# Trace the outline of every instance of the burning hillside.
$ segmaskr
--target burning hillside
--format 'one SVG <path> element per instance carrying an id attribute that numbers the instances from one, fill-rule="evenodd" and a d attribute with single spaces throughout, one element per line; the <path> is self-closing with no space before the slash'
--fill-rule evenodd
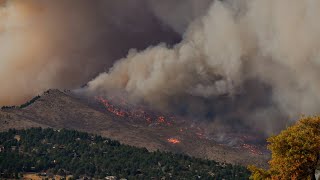
<path id="1" fill-rule="evenodd" d="M 41 119 L 48 120 L 44 125 L 73 128 L 100 132 L 128 143 L 152 149 L 174 150 L 201 156 L 216 156 L 211 147 L 238 153 L 242 151 L 257 156 L 265 153 L 263 149 L 265 137 L 279 132 L 302 114 L 313 115 L 320 112 L 320 50 L 320 27 L 318 20 L 320 13 L 320 2 L 315 0 L 304 1 L 278 0 L 252 1 L 248 0 L 120 0 L 112 1 L 98 0 L 92 1 L 80 0 L 56 1 L 42 0 L 19 1 L 1 0 L 0 5 L 0 75 L 7 78 L 0 78 L 0 105 L 20 104 L 27 98 L 37 95 L 48 88 L 71 89 L 73 95 L 84 99 L 89 97 L 98 107 L 75 100 L 66 95 L 67 103 L 59 104 L 64 98 L 53 99 L 45 103 L 40 100 L 24 109 L 7 109 L 1 117 L 8 125 L 10 119 L 21 119 L 28 125 L 35 121 L 43 126 Z M 114 94 L 124 94 L 127 96 L 114 96 Z"/>
<path id="2" fill-rule="evenodd" d="M 174 144 L 179 144 L 181 141 L 179 139 L 175 138 L 171 138 L 167 139 L 168 142 Z"/>
<path id="3" fill-rule="evenodd" d="M 48 95 L 24 109 L 7 109 L 2 112 L 0 118 L 5 127 L 38 126 L 61 127 L 101 133 L 131 145 L 135 145 L 153 150 L 157 149 L 177 151 L 201 157 L 215 157 L 224 162 L 224 157 L 240 160 L 235 156 L 245 150 L 244 157 L 257 157 L 264 153 L 263 146 L 265 137 L 280 131 L 302 114 L 311 115 L 319 113 L 320 98 L 319 94 L 320 88 L 320 27 L 318 21 L 320 14 L 320 3 L 315 0 L 306 1 L 276 0 L 255 1 L 243 0 L 121 0 L 110 1 L 102 0 L 89 1 L 85 0 L 54 1 L 46 0 L 32 0 L 26 1 L 0 0 L 0 85 L 0 105 L 22 104 L 21 102 L 49 88 L 69 89 L 81 98 L 76 99 L 64 94 L 55 93 Z M 99 104 L 97 108 L 80 100 L 89 96 L 90 100 Z M 126 98 L 113 97 L 113 94 L 126 94 Z M 224 151 L 228 151 L 232 155 L 224 155 Z"/>
<path id="4" fill-rule="evenodd" d="M 137 106 L 129 105 L 129 104 L 125 99 L 121 98 L 111 98 L 107 99 L 100 96 L 96 96 L 95 99 L 105 106 L 106 110 L 115 115 L 121 118 L 126 118 L 132 120 L 139 120 L 144 122 L 150 125 L 160 125 L 171 126 L 176 120 L 177 119 L 173 116 L 165 115 L 159 112 L 155 112 L 144 106 Z"/>
<path id="5" fill-rule="evenodd" d="M 23 129 L 33 127 L 51 127 L 57 129 L 63 128 L 79 130 L 102 135 L 106 137 L 120 141 L 121 143 L 139 147 L 144 147 L 151 151 L 159 150 L 164 151 L 170 151 L 178 153 L 184 153 L 192 156 L 211 159 L 222 162 L 226 162 L 245 165 L 252 164 L 258 164 L 264 166 L 269 156 L 257 140 L 259 136 L 248 133 L 224 133 L 210 131 L 211 127 L 189 119 L 176 115 L 168 114 L 153 110 L 148 106 L 142 106 L 129 104 L 126 99 L 108 98 L 85 98 L 69 91 L 50 90 L 41 95 L 34 103 L 23 109 L 17 108 L 0 110 L 0 131 L 4 131 L 12 128 Z M 248 144 L 249 146 L 243 144 Z"/>
<path id="6" fill-rule="evenodd" d="M 112 114 L 117 117 L 115 120 L 120 121 L 126 121 L 135 124 L 141 124 L 141 123 L 150 128 L 169 128 L 174 132 L 170 132 L 173 137 L 169 137 L 165 140 L 171 144 L 176 145 L 184 143 L 184 139 L 188 139 L 190 135 L 191 137 L 197 141 L 210 141 L 218 143 L 223 146 L 229 146 L 238 149 L 244 150 L 250 153 L 258 155 L 265 153 L 265 144 L 260 142 L 264 137 L 256 134 L 252 135 L 249 131 L 246 133 L 227 133 L 223 134 L 223 138 L 220 133 L 209 133 L 207 128 L 201 123 L 193 122 L 185 117 L 178 116 L 165 114 L 150 108 L 151 107 L 140 105 L 133 105 L 128 102 L 125 98 L 121 97 L 113 96 L 110 98 L 105 98 L 101 96 L 96 96 L 95 99 L 98 102 L 104 107 L 106 111 Z"/>
<path id="7" fill-rule="evenodd" d="M 107 112 L 117 119 L 140 122 L 151 128 L 175 128 L 175 134 L 169 137 L 161 137 L 166 140 L 180 134 L 189 133 L 199 140 L 210 140 L 230 144 L 251 144 L 240 137 L 257 133 L 270 135 L 278 132 L 291 123 L 289 119 L 294 119 L 302 114 L 311 115 L 319 112 L 320 99 L 319 94 L 320 31 L 318 20 L 320 13 L 320 2 L 312 1 L 269 0 L 265 1 L 230 0 L 160 0 L 107 1 L 103 0 L 88 1 L 84 0 L 52 1 L 46 0 L 39 2 L 37 0 L 23 1 L 2 0 L 0 4 L 0 76 L 12 78 L 0 78 L 0 105 L 16 104 L 49 88 L 73 89 L 96 97 L 104 106 Z M 111 98 L 114 92 L 127 94 L 129 102 Z M 184 143 L 188 138 L 181 138 L 179 145 Z M 131 102 L 137 102 L 138 106 L 132 107 Z M 254 135 L 259 139 L 260 135 Z"/>

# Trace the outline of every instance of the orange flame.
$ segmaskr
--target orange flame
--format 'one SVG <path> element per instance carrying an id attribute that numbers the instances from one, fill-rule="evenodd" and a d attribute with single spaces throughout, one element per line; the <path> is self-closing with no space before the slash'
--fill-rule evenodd
<path id="1" fill-rule="evenodd" d="M 122 105 L 120 106 L 116 106 L 111 103 L 113 102 L 98 96 L 94 98 L 97 100 L 105 106 L 108 111 L 117 116 L 122 117 L 128 117 L 134 119 L 141 119 L 145 120 L 148 124 L 152 124 L 153 122 L 158 125 L 164 125 L 171 126 L 175 120 L 174 117 L 166 118 L 166 117 L 162 115 L 158 116 L 155 116 L 154 113 L 150 113 L 150 114 L 141 107 L 136 108 L 127 108 L 128 103 L 124 100 L 126 99 L 121 98 L 117 104 Z"/>
<path id="2" fill-rule="evenodd" d="M 124 111 L 120 109 L 115 107 L 107 100 L 100 97 L 97 97 L 97 98 L 100 102 L 104 104 L 108 111 L 118 116 L 123 117 L 127 115 L 128 114 Z"/>
<path id="3" fill-rule="evenodd" d="M 169 141 L 167 142 L 174 144 L 178 144 L 182 142 L 178 139 L 174 138 L 170 138 L 166 140 Z"/>

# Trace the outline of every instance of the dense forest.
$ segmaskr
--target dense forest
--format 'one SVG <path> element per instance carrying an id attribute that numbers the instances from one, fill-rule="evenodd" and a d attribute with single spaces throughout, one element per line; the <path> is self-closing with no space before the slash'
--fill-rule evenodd
<path id="1" fill-rule="evenodd" d="M 12 130 L 0 133 L 0 166 L 1 178 L 21 178 L 25 172 L 33 172 L 59 175 L 64 176 L 71 175 L 76 179 L 81 177 L 104 178 L 108 176 L 114 176 L 118 178 L 135 179 L 159 179 L 164 177 L 167 179 L 248 179 L 250 174 L 245 167 L 221 163 L 213 161 L 190 157 L 186 155 L 155 151 L 151 152 L 144 148 L 138 148 L 126 145 L 123 145 L 116 141 L 99 136 L 73 130 L 59 130 L 49 129 L 33 128 L 26 130 Z"/>

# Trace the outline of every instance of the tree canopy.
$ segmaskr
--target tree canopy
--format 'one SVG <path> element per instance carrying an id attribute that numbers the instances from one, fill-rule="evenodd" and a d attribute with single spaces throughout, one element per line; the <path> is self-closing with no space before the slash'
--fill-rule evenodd
<path id="1" fill-rule="evenodd" d="M 196 158 L 181 154 L 176 154 L 169 152 L 159 152 L 161 151 L 150 152 L 144 148 L 138 148 L 121 144 L 117 141 L 95 135 L 73 130 L 59 130 L 49 129 L 33 128 L 26 130 L 12 130 L 0 133 L 0 179 L 4 179 L 21 178 L 24 174 L 29 172 L 42 173 L 64 176 L 72 175 L 76 179 L 83 177 L 88 177 L 98 179 L 102 179 L 108 176 L 116 176 L 119 180 L 120 178 L 135 179 L 159 179 L 163 178 L 168 179 L 247 179 L 250 175 L 247 169 L 242 166 L 220 163 L 214 161 Z"/>
<path id="2" fill-rule="evenodd" d="M 251 179 L 257 180 L 262 179 L 315 179 L 315 171 L 319 160 L 320 148 L 320 119 L 319 115 L 314 117 L 303 117 L 294 125 L 282 131 L 279 135 L 270 137 L 268 140 L 269 143 L 268 148 L 272 153 L 272 158 L 269 162 L 270 167 L 269 170 L 260 169 L 254 166 L 249 166 L 249 170 L 252 172 Z"/>

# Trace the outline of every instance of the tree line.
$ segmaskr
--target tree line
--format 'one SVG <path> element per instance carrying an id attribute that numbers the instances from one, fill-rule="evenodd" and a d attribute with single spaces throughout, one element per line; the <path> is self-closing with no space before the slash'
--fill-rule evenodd
<path id="1" fill-rule="evenodd" d="M 2 106 L 1 108 L 2 110 L 13 109 L 20 108 L 22 109 L 27 107 L 37 101 L 41 96 L 37 95 L 39 96 L 36 96 L 29 101 L 25 103 L 20 105 L 21 106 Z"/>

